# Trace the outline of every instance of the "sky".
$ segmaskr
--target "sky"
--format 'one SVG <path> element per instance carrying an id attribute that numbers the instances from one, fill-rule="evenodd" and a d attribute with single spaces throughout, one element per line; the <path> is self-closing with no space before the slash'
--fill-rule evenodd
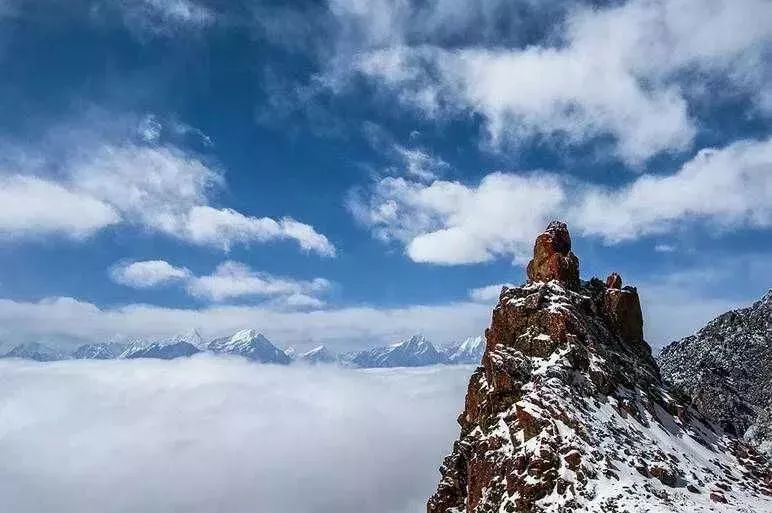
<path id="1" fill-rule="evenodd" d="M 19 361 L 0 361 L 0 400 L 7 415 L 0 417 L 0 450 L 5 460 L 0 470 L 0 490 L 5 510 L 20 513 L 92 511 L 96 503 L 106 513 L 179 511 L 207 513 L 213 511 L 291 513 L 415 513 L 425 510 L 426 499 L 435 491 L 439 465 L 459 432 L 455 420 L 471 367 L 462 366 L 366 371 L 343 370 L 332 366 L 258 366 L 243 360 L 200 355 L 171 361 L 58 362 L 50 365 Z"/>
<path id="2" fill-rule="evenodd" d="M 337 352 L 388 343 L 419 331 L 440 345 L 483 332 L 502 283 L 521 283 L 535 237 L 552 218 L 568 222 L 584 278 L 617 272 L 639 288 L 644 308 L 646 338 L 655 348 L 693 331 L 720 312 L 751 303 L 768 289 L 772 254 L 772 3 L 764 0 L 633 0 L 625 2 L 402 0 L 339 0 L 296 2 L 173 0 L 0 0 L 0 344 L 36 341 L 71 347 L 82 342 L 168 336 L 194 328 L 210 338 L 253 326 L 279 345 L 307 349 L 322 342 Z"/>

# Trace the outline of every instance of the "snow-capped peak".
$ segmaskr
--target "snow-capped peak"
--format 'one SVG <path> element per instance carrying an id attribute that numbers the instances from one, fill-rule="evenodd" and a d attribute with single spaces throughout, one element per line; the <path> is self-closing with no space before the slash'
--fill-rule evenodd
<path id="1" fill-rule="evenodd" d="M 180 333 L 174 336 L 169 339 L 168 343 L 186 342 L 198 348 L 202 348 L 205 344 L 203 339 L 200 333 L 197 329 L 193 328 L 185 332 Z"/>
<path id="2" fill-rule="evenodd" d="M 225 337 L 213 340 L 207 346 L 209 350 L 218 353 L 224 353 L 241 355 L 249 359 L 266 363 L 273 363 L 288 364 L 290 360 L 289 356 L 277 348 L 263 335 L 254 329 L 244 329 L 235 333 L 229 337 Z"/>

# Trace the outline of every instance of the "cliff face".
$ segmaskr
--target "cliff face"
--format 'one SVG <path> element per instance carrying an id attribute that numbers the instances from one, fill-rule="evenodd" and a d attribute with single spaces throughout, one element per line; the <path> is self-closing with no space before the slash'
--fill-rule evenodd
<path id="1" fill-rule="evenodd" d="M 462 433 L 441 468 L 441 482 L 426 506 L 429 513 L 558 512 L 585 511 L 623 512 L 667 511 L 772 511 L 772 474 L 762 457 L 676 400 L 663 386 L 657 365 L 643 337 L 641 308 L 636 288 L 622 286 L 621 276 L 613 274 L 605 281 L 579 281 L 578 259 L 573 253 L 566 224 L 554 222 L 537 238 L 526 285 L 503 289 L 488 329 L 482 364 L 471 377 L 462 414 L 458 418 Z"/>

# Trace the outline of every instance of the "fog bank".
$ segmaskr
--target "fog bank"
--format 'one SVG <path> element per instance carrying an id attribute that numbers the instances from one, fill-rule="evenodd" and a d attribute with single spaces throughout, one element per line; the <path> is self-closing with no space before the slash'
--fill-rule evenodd
<path id="1" fill-rule="evenodd" d="M 192 358 L 169 361 L 72 361 L 43 364 L 19 361 L 0 361 L 0 489 L 5 511 L 14 513 L 89 512 L 313 513 L 402 513 L 422 511 L 439 478 L 437 469 L 458 431 L 455 419 L 461 408 L 470 367 L 441 367 L 360 371 L 333 368 L 281 367 L 251 364 L 241 360 L 200 355 Z"/>

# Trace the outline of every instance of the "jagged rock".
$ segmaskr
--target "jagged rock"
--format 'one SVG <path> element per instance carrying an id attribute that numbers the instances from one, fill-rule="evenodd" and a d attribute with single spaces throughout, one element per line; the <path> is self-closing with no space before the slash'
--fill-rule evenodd
<path id="1" fill-rule="evenodd" d="M 528 263 L 527 274 L 530 281 L 544 281 L 557 280 L 562 282 L 572 289 L 576 289 L 579 284 L 578 258 L 571 251 L 571 241 L 569 232 L 565 223 L 553 220 L 548 226 L 545 231 L 536 238 L 533 259 Z"/>
<path id="2" fill-rule="evenodd" d="M 544 267 L 546 242 L 562 259 L 570 255 L 570 237 L 565 225 L 553 223 L 537 242 L 526 285 L 504 289 L 492 315 L 481 366 L 472 374 L 459 422 L 462 432 L 440 470 L 442 476 L 436 492 L 428 501 L 427 513 L 540 513 L 664 511 L 772 511 L 772 471 L 765 460 L 749 446 L 708 423 L 700 413 L 679 401 L 664 386 L 650 349 L 643 338 L 640 302 L 634 287 L 611 288 L 596 278 L 587 282 L 573 281 Z M 609 285 L 621 285 L 621 277 Z M 715 502 L 720 494 L 727 502 Z"/>
<path id="3" fill-rule="evenodd" d="M 714 319 L 694 334 L 671 344 L 664 348 L 658 358 L 663 377 L 677 392 L 687 398 L 695 408 L 725 429 L 743 437 L 772 454 L 772 416 L 764 411 L 772 408 L 772 311 L 772 289 L 750 307 L 727 312 Z"/>
<path id="4" fill-rule="evenodd" d="M 607 278 L 605 284 L 607 288 L 616 289 L 622 289 L 622 280 L 620 275 L 616 272 L 612 272 Z"/>

